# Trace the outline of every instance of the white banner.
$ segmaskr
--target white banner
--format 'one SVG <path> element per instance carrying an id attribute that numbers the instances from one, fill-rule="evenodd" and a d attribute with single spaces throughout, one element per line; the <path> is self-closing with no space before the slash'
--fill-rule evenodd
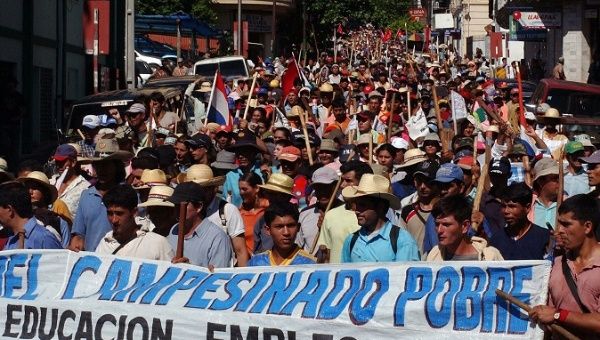
<path id="1" fill-rule="evenodd" d="M 427 136 L 430 132 L 425 114 L 420 107 L 419 110 L 412 116 L 408 119 L 405 125 L 408 130 L 409 137 L 414 141 L 415 141 L 419 138 Z"/>
<path id="2" fill-rule="evenodd" d="M 532 306 L 546 302 L 550 263 L 545 261 L 464 262 L 430 263 L 425 262 L 295 266 L 291 267 L 263 267 L 217 270 L 213 273 L 199 267 L 100 255 L 85 252 L 75 253 L 63 250 L 45 251 L 0 251 L 0 323 L 2 338 L 91 339 L 327 339 L 333 340 L 415 338 L 482 339 L 542 339 L 542 331 L 529 322 L 526 314 L 496 297 L 495 289 L 500 288 Z"/>
<path id="3" fill-rule="evenodd" d="M 457 120 L 465 118 L 469 115 L 468 114 L 465 101 L 463 97 L 458 93 L 454 91 L 450 91 L 451 93 L 450 99 L 451 101 L 452 108 L 453 120 L 457 121 Z"/>
<path id="4" fill-rule="evenodd" d="M 517 11 L 513 13 L 513 18 L 519 22 L 523 28 L 530 29 L 538 29 L 561 28 L 561 12 L 521 12 Z"/>

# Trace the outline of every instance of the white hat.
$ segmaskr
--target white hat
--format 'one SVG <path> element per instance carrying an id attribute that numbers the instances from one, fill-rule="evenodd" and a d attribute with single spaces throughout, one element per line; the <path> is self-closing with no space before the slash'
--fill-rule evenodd
<path id="1" fill-rule="evenodd" d="M 94 129 L 98 127 L 100 124 L 100 119 L 98 116 L 94 115 L 88 115 L 84 117 L 82 122 L 82 126 L 86 127 L 90 129 Z"/>
<path id="2" fill-rule="evenodd" d="M 537 119 L 534 113 L 530 111 L 526 111 L 525 114 L 525 119 L 528 120 L 537 120 Z"/>
<path id="3" fill-rule="evenodd" d="M 138 204 L 138 207 L 163 206 L 161 207 L 174 207 L 175 205 L 167 200 L 173 195 L 174 189 L 170 187 L 165 185 L 160 186 L 155 186 L 151 188 L 149 193 L 148 198 L 144 203 Z"/>
<path id="4" fill-rule="evenodd" d="M 408 150 L 409 146 L 408 142 L 404 139 L 400 137 L 392 137 L 391 141 L 391 145 L 396 149 L 401 149 Z"/>

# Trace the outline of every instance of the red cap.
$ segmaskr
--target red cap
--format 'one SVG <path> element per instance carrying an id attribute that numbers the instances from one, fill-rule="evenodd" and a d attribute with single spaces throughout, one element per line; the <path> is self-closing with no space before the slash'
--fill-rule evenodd
<path id="1" fill-rule="evenodd" d="M 294 162 L 300 158 L 301 156 L 301 151 L 297 147 L 291 146 L 287 146 L 282 149 L 280 154 L 278 158 L 280 160 L 284 160 L 292 162 Z"/>
<path id="2" fill-rule="evenodd" d="M 517 94 L 519 93 L 519 89 L 515 87 L 516 88 L 511 89 L 510 94 Z"/>

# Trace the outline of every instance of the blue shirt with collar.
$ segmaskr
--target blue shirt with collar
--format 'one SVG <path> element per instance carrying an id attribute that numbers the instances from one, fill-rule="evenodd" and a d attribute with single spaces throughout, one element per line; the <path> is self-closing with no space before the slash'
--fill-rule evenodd
<path id="1" fill-rule="evenodd" d="M 39 222 L 35 217 L 31 217 L 24 226 L 25 232 L 24 249 L 64 249 L 59 241 L 51 232 L 47 230 L 43 223 Z M 4 250 L 18 249 L 18 242 L 19 238 L 18 235 L 13 235 L 8 240 L 4 248 Z"/>
<path id="2" fill-rule="evenodd" d="M 72 230 L 72 235 L 78 235 L 84 238 L 85 242 L 85 250 L 90 251 L 94 251 L 102 239 L 108 232 L 112 230 L 112 226 L 108 219 L 106 209 L 102 201 L 102 197 L 95 187 L 90 187 L 82 192 L 80 200 Z"/>
<path id="3" fill-rule="evenodd" d="M 375 234 L 369 236 L 364 228 L 359 229 L 359 235 L 350 254 L 350 245 L 353 234 L 349 235 L 345 241 L 342 250 L 342 263 L 359 262 L 387 262 L 416 261 L 420 260 L 419 251 L 414 238 L 404 229 L 400 229 L 397 242 L 397 251 L 395 254 L 390 243 L 390 232 L 393 225 L 388 219 L 383 227 Z"/>
<path id="4" fill-rule="evenodd" d="M 229 236 L 218 226 L 206 218 L 194 229 L 191 235 L 185 237 L 184 242 L 184 256 L 188 258 L 191 264 L 206 267 L 210 264 L 217 268 L 229 267 L 231 262 L 232 254 L 232 244 Z M 177 248 L 178 231 L 179 226 L 175 224 L 172 228 L 167 238 L 173 250 Z"/>

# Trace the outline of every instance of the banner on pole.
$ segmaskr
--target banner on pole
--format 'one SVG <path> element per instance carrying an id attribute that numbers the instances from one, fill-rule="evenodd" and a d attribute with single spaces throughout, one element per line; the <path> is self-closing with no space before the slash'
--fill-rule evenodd
<path id="1" fill-rule="evenodd" d="M 84 252 L 75 253 L 64 250 L 43 251 L 28 250 L 0 252 L 0 323 L 2 338 L 70 338 L 187 339 L 386 339 L 406 337 L 440 337 L 452 339 L 541 339 L 544 332 L 528 321 L 528 315 L 495 296 L 495 288 L 500 289 L 531 305 L 542 304 L 546 301 L 550 265 L 547 261 L 459 262 L 429 263 L 425 262 L 242 268 L 217 270 L 212 273 L 202 268 L 189 265 L 173 265 L 167 262 L 147 261 Z"/>

